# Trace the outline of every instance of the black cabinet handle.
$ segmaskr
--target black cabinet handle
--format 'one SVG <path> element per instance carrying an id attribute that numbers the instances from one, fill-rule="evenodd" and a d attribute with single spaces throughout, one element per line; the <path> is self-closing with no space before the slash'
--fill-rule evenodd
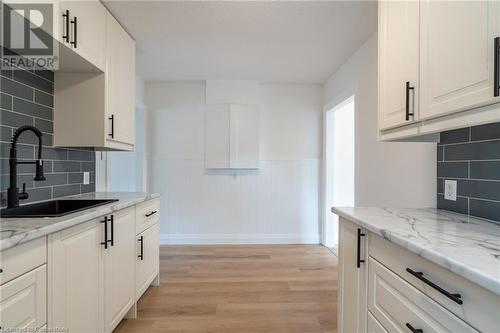
<path id="1" fill-rule="evenodd" d="M 361 257 L 361 237 L 366 235 L 363 233 L 361 233 L 361 229 L 359 227 L 357 230 L 357 263 L 356 261 L 357 268 L 360 268 L 360 264 L 365 262 L 365 260 L 363 260 L 359 257 Z"/>
<path id="2" fill-rule="evenodd" d="M 66 41 L 67 42 L 69 42 L 69 10 L 67 10 L 61 15 L 63 16 L 63 20 L 65 28 L 65 35 L 63 30 L 63 34 L 62 39 Z"/>
<path id="3" fill-rule="evenodd" d="M 112 247 L 113 245 L 114 247 L 114 217 L 112 214 L 109 219 L 110 220 L 111 232 L 111 237 L 109 241 Z"/>
<path id="4" fill-rule="evenodd" d="M 140 255 L 138 257 L 141 261 L 144 260 L 144 247 L 143 249 L 144 241 L 144 236 L 140 236 L 140 238 L 138 239 L 140 243 Z"/>
<path id="5" fill-rule="evenodd" d="M 108 231 L 107 224 L 108 220 L 107 216 L 105 216 L 103 221 L 100 222 L 103 223 L 104 223 L 104 241 L 100 243 L 105 246 L 104 247 L 106 250 L 108 247 Z"/>
<path id="6" fill-rule="evenodd" d="M 423 276 L 423 272 L 416 272 L 409 268 L 406 268 L 406 271 L 436 290 L 457 303 L 461 305 L 463 302 L 461 299 L 461 295 L 457 293 L 451 293 L 445 290 Z"/>
<path id="7" fill-rule="evenodd" d="M 111 133 L 107 134 L 112 138 L 114 138 L 114 115 L 112 115 L 108 118 L 111 122 Z"/>
<path id="8" fill-rule="evenodd" d="M 494 40 L 494 97 L 499 97 L 500 95 L 500 37 L 496 37 Z"/>
<path id="9" fill-rule="evenodd" d="M 157 213 L 157 211 L 153 211 L 148 214 L 145 214 L 146 217 L 149 217 Z"/>
<path id="10" fill-rule="evenodd" d="M 423 333 L 423 330 L 421 329 L 415 329 L 411 324 L 407 323 L 406 322 L 406 327 L 409 328 L 412 333 Z"/>
<path id="11" fill-rule="evenodd" d="M 73 41 L 70 42 L 70 44 L 72 44 L 74 48 L 77 48 L 77 17 L 74 17 L 72 21 L 71 22 L 73 25 Z"/>
<path id="12" fill-rule="evenodd" d="M 408 121 L 410 120 L 410 116 L 414 116 L 414 112 L 411 112 L 410 114 L 410 90 L 414 91 L 414 87 L 412 87 L 411 88 L 409 80 L 408 82 L 407 80 L 406 85 L 406 121 Z"/>

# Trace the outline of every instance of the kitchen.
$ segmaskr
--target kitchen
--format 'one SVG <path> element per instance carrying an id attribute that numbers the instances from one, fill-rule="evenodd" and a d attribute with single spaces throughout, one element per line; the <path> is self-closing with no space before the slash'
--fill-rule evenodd
<path id="1" fill-rule="evenodd" d="M 86 1 L 21 1 L 2 1 L 1 134 L 0 331 L 149 332 L 498 332 L 500 301 L 500 1 L 300 1 L 296 2 Z"/>

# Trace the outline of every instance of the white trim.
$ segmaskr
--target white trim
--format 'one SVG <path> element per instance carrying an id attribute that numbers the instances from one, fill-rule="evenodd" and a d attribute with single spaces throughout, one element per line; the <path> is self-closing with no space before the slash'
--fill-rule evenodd
<path id="1" fill-rule="evenodd" d="M 160 244 L 164 245 L 173 244 L 192 244 L 205 245 L 228 244 L 320 244 L 320 235 L 318 234 L 307 235 L 287 234 L 205 234 L 160 234 Z"/>

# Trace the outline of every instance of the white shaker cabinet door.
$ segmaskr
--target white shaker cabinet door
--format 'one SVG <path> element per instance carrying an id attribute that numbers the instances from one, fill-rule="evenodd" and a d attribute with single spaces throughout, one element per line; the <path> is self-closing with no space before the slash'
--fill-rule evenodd
<path id="1" fill-rule="evenodd" d="M 136 273 L 136 299 L 140 298 L 147 289 L 151 283 L 158 274 L 159 270 L 159 243 L 160 233 L 159 224 L 156 224 L 147 229 L 137 236 L 137 250 Z"/>
<path id="2" fill-rule="evenodd" d="M 366 328 L 367 304 L 367 292 L 366 288 L 367 274 L 367 259 L 366 232 L 348 220 L 340 218 L 339 243 L 339 294 L 338 329 L 339 333 L 365 332 Z"/>
<path id="3" fill-rule="evenodd" d="M 259 135 L 260 121 L 258 105 L 253 105 L 233 104 L 231 106 L 230 123 L 230 167 L 238 169 L 257 169 L 259 166 Z"/>
<path id="4" fill-rule="evenodd" d="M 135 220 L 135 207 L 131 207 L 117 212 L 111 215 L 113 220 L 108 222 L 110 229 L 108 230 L 110 241 L 107 249 L 104 254 L 104 284 L 105 296 L 104 300 L 105 332 L 110 333 L 118 324 L 135 302 L 135 265 L 136 261 Z"/>
<path id="5" fill-rule="evenodd" d="M 59 2 L 60 21 L 60 40 L 70 48 L 102 71 L 105 69 L 106 46 L 106 19 L 107 11 L 103 4 L 97 0 L 84 0 L 76 1 L 72 0 L 70 1 L 63 1 Z"/>
<path id="6" fill-rule="evenodd" d="M 103 328 L 103 318 L 102 314 L 103 304 L 102 254 L 104 238 L 103 229 L 105 225 L 98 220 L 85 223 L 57 233 L 50 236 L 49 255 L 49 289 L 51 296 L 49 315 L 49 327 L 64 327 L 75 333 L 102 332 Z"/>
<path id="7" fill-rule="evenodd" d="M 419 64 L 419 1 L 379 1 L 379 110 L 379 129 L 388 129 L 411 123 L 418 120 Z"/>
<path id="8" fill-rule="evenodd" d="M 420 56 L 421 60 L 421 68 L 420 119 L 427 119 L 486 105 L 500 102 L 500 97 L 494 97 L 494 60 L 495 56 L 494 39 L 500 36 L 500 2 L 495 0 L 487 1 L 441 1 L 427 0 L 421 2 L 420 30 L 421 38 Z"/>
<path id="9" fill-rule="evenodd" d="M 207 105 L 205 115 L 205 167 L 210 169 L 213 168 L 220 168 L 225 169 L 230 167 L 230 120 L 231 104 L 210 104 L 212 105 Z"/>
<path id="10" fill-rule="evenodd" d="M 135 141 L 135 42 L 127 33 L 111 14 L 107 12 L 106 29 L 106 112 L 106 136 L 109 146 L 113 146 L 113 141 L 130 145 L 134 145 Z"/>

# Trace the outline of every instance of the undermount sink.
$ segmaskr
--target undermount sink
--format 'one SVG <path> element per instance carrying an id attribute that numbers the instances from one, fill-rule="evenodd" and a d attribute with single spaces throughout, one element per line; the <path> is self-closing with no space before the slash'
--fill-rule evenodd
<path id="1" fill-rule="evenodd" d="M 20 206 L 15 208 L 5 209 L 0 210 L 0 217 L 7 218 L 30 218 L 53 217 L 58 217 L 70 214 L 87 209 L 117 201 L 119 199 L 96 199 L 80 200 L 74 199 L 76 200 L 55 200 L 44 202 Z"/>

